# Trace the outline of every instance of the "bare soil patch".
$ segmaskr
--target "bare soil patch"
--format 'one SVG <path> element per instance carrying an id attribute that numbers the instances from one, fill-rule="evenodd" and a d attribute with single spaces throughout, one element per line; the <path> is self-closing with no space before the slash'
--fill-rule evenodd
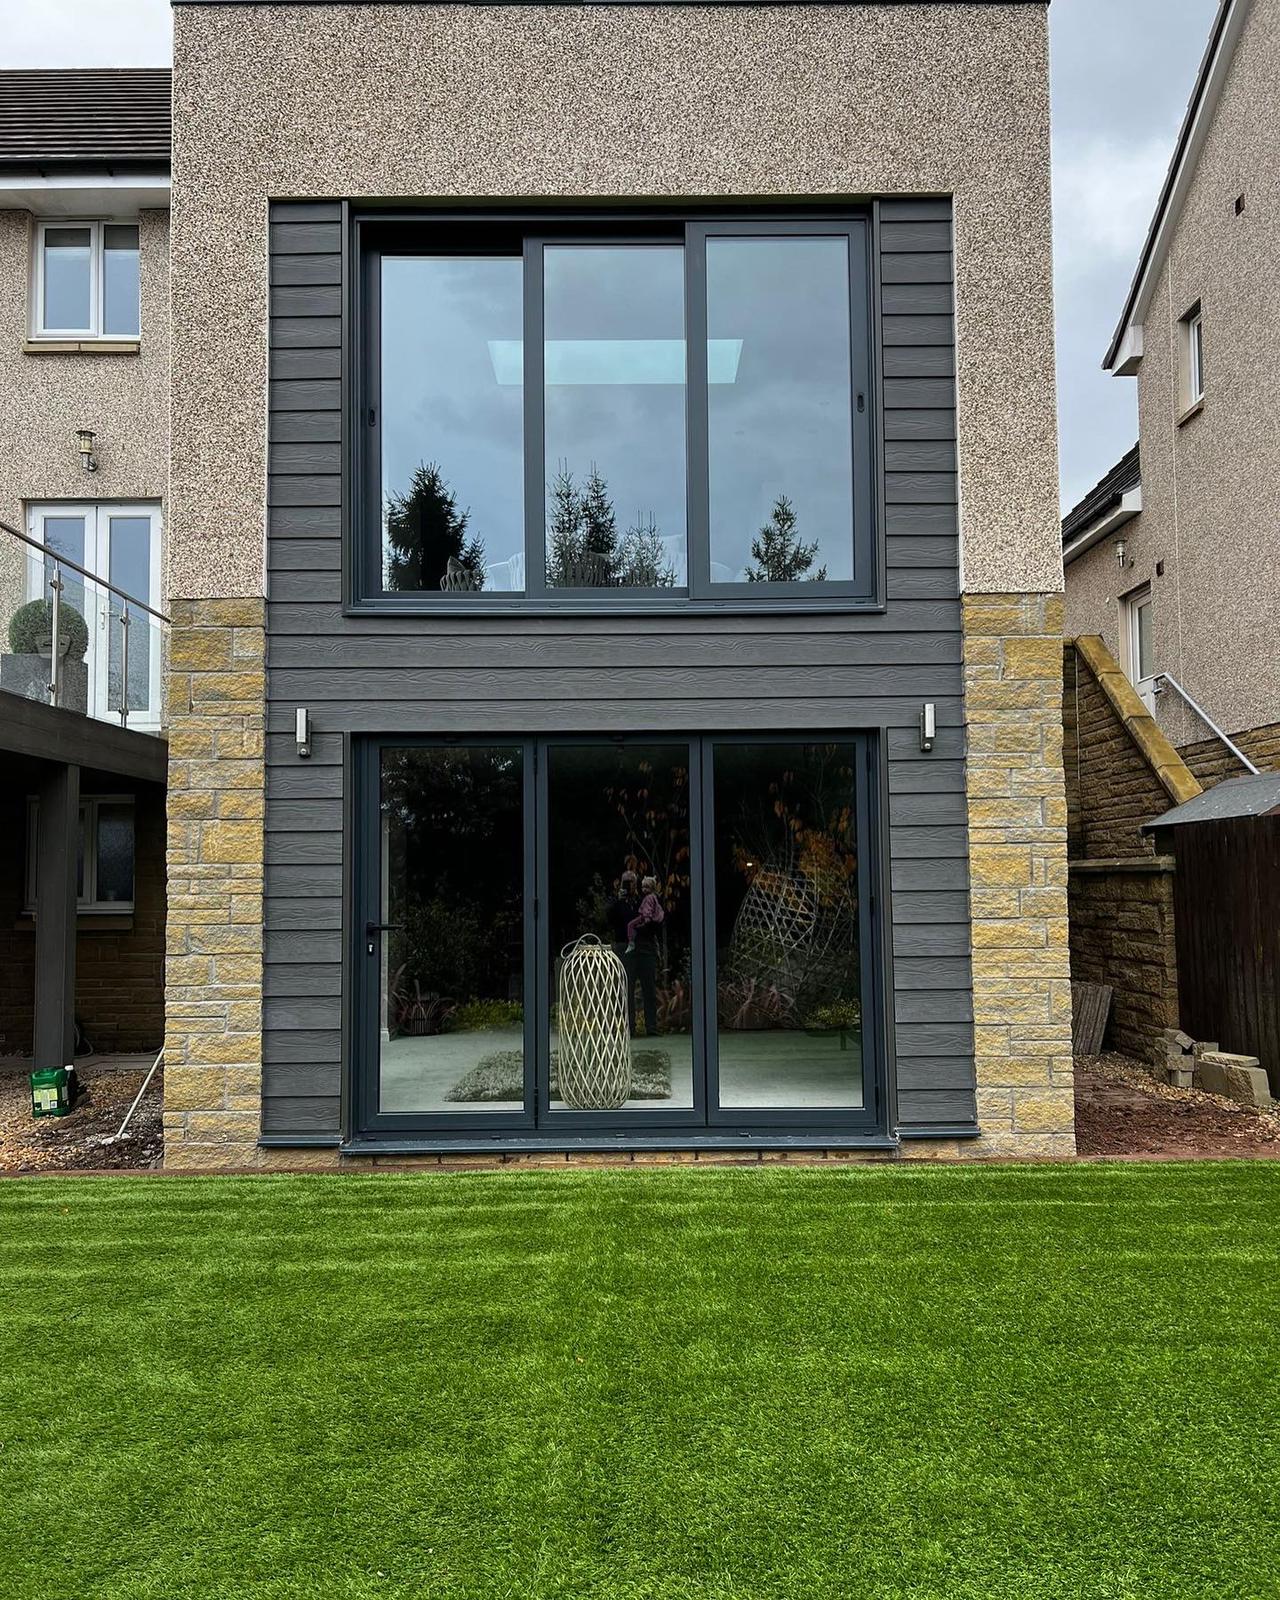
<path id="1" fill-rule="evenodd" d="M 145 1071 L 88 1066 L 77 1069 L 85 1091 L 69 1116 L 62 1118 L 33 1118 L 28 1080 L 24 1071 L 0 1070 L 0 1172 L 123 1170 L 160 1167 L 162 1156 L 162 1120 L 163 1068 L 157 1071 L 122 1140 L 115 1143 L 106 1142 L 115 1134 L 145 1078 Z"/>
<path id="2" fill-rule="evenodd" d="M 1198 1090 L 1180 1090 L 1159 1083 L 1141 1063 L 1119 1054 L 1076 1058 L 1076 1128 L 1078 1153 L 1082 1156 L 1126 1157 L 1156 1159 L 1280 1158 L 1280 1111 L 1262 1112 Z"/>

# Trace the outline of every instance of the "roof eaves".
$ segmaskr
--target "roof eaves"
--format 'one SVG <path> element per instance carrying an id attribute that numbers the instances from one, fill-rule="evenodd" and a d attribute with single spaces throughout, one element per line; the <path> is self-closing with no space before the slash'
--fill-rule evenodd
<path id="1" fill-rule="evenodd" d="M 1104 370 L 1127 376 L 1136 369 L 1120 359 L 1132 328 L 1139 326 L 1149 301 L 1150 284 L 1164 253 L 1168 233 L 1178 216 L 1193 169 L 1227 75 L 1227 71 L 1254 0 L 1219 0 L 1219 11 L 1213 27 L 1125 305 L 1102 364 Z M 1130 341 L 1133 360 L 1141 357 L 1141 344 Z"/>

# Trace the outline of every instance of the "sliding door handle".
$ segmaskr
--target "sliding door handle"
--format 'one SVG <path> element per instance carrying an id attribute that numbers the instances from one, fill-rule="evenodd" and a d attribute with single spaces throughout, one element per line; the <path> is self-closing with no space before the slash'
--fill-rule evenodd
<path id="1" fill-rule="evenodd" d="M 372 956 L 376 953 L 377 935 L 382 932 L 391 931 L 403 931 L 403 925 L 368 921 L 366 927 L 367 955 Z"/>

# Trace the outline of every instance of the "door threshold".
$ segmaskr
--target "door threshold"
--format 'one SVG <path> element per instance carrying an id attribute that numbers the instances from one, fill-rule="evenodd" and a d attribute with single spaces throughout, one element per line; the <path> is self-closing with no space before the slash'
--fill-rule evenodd
<path id="1" fill-rule="evenodd" d="M 359 1156 L 413 1155 L 420 1154 L 454 1155 L 591 1154 L 702 1151 L 821 1150 L 897 1153 L 900 1140 L 882 1133 L 770 1134 L 719 1134 L 704 1132 L 696 1133 L 593 1135 L 574 1138 L 546 1136 L 511 1137 L 403 1135 L 384 1137 L 358 1136 L 339 1144 L 340 1155 Z"/>

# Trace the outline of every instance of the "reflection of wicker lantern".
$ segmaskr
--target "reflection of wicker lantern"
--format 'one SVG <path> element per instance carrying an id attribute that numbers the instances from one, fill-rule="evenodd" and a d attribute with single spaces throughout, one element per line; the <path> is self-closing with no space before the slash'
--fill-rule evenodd
<path id="1" fill-rule="evenodd" d="M 625 968 L 620 958 L 590 934 L 563 948 L 559 979 L 558 1010 L 558 1082 L 562 1101 L 577 1109 L 612 1109 L 624 1105 L 630 1095 L 632 1076 L 630 1042 L 627 1021 Z"/>

